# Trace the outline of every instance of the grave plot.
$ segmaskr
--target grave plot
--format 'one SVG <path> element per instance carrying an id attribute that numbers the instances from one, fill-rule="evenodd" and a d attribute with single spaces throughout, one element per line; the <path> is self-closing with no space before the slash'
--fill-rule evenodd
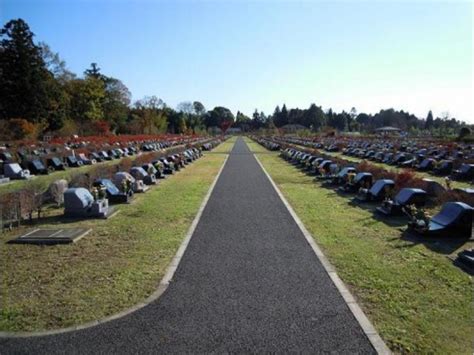
<path id="1" fill-rule="evenodd" d="M 91 231 L 91 229 L 83 228 L 66 228 L 64 229 L 35 229 L 17 237 L 13 239 L 8 242 L 10 244 L 34 244 L 43 245 L 66 244 L 73 243 L 84 237 L 86 235 Z"/>

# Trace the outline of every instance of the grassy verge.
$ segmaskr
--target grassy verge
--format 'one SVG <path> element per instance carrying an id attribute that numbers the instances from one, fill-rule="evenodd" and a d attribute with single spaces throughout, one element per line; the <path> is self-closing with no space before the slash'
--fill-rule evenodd
<path id="1" fill-rule="evenodd" d="M 412 171 L 421 178 L 427 178 L 436 181 L 445 187 L 445 177 L 433 175 L 427 172 L 422 172 L 414 170 Z M 323 151 L 323 153 L 329 156 L 332 156 L 356 163 L 360 163 L 363 159 L 357 157 L 347 156 L 339 152 L 329 152 Z M 389 171 L 400 172 L 406 169 L 395 166 L 393 166 L 382 163 L 372 161 L 368 160 L 369 163 L 387 170 Z M 466 188 L 472 186 L 468 182 L 456 181 L 451 182 L 452 187 L 457 188 Z M 309 147 L 301 146 L 299 147 L 308 149 Z"/>
<path id="2" fill-rule="evenodd" d="M 312 178 L 285 162 L 276 154 L 257 154 L 262 163 L 337 270 L 339 275 L 349 287 L 390 348 L 395 352 L 459 354 L 472 353 L 473 315 L 473 306 L 472 278 L 454 266 L 447 256 L 473 244 L 453 245 L 439 241 L 417 240 L 403 237 L 399 228 L 403 222 L 378 220 L 374 218 L 372 205 L 352 206 L 348 197 L 338 195 L 335 191 L 323 187 Z M 255 143 L 249 143 L 250 149 L 258 152 L 262 149 Z"/>
<path id="3" fill-rule="evenodd" d="M 58 217 L 52 216 L 41 221 L 38 226 L 89 227 L 94 230 L 75 244 L 58 246 L 9 245 L 5 242 L 22 231 L 17 229 L 13 234 L 0 234 L 0 331 L 25 331 L 51 329 L 79 324 L 114 314 L 142 301 L 155 290 L 167 266 L 177 250 L 203 199 L 225 158 L 225 154 L 207 155 L 177 174 L 165 180 L 146 194 L 137 195 L 134 204 L 120 206 L 120 214 L 108 220 L 91 220 L 64 224 Z"/>

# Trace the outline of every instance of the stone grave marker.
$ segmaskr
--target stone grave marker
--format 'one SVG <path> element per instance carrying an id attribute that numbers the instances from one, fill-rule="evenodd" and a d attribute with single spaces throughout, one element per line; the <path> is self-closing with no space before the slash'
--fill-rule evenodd
<path id="1" fill-rule="evenodd" d="M 82 228 L 68 228 L 64 229 L 35 229 L 24 234 L 14 239 L 9 241 L 8 243 L 13 244 L 40 244 L 45 245 L 62 244 L 66 244 L 73 243 L 77 241 L 89 233 L 92 229 Z"/>

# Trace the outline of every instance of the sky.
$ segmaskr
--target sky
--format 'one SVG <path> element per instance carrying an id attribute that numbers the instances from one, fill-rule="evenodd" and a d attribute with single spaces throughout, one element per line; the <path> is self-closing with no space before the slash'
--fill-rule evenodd
<path id="1" fill-rule="evenodd" d="M 103 74 L 121 79 L 132 93 L 134 100 L 155 94 L 172 107 L 183 101 L 201 101 L 208 110 L 220 105 L 250 115 L 255 109 L 271 114 L 276 106 L 284 103 L 289 107 L 307 108 L 311 103 L 338 111 L 349 110 L 354 106 L 358 112 L 374 113 L 387 108 L 403 109 L 423 118 L 432 110 L 435 116 L 445 114 L 474 124 L 473 61 L 473 3 L 469 1 L 361 1 L 353 0 L 319 1 L 223 0 L 207 1 L 191 0 L 163 1 L 139 0 L 0 0 L 0 19 L 3 25 L 12 18 L 23 18 L 35 34 L 35 40 L 45 42 L 66 61 L 69 69 L 80 75 L 93 62 L 98 63 Z"/>

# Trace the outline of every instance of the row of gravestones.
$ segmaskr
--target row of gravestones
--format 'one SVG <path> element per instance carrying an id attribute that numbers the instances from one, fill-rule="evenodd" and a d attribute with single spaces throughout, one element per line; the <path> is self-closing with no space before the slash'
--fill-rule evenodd
<path id="1" fill-rule="evenodd" d="M 129 202 L 134 193 L 147 191 L 150 185 L 156 184 L 157 180 L 178 171 L 201 155 L 201 150 L 209 150 L 221 143 L 219 139 L 211 140 L 207 139 L 202 143 L 196 144 L 194 148 L 184 149 L 172 149 L 173 153 L 165 158 L 156 159 L 142 166 L 133 166 L 129 172 L 122 171 L 103 179 L 96 179 L 93 183 L 91 189 L 81 188 L 68 188 L 67 180 L 60 180 L 53 182 L 45 192 L 34 198 L 39 201 L 38 214 L 42 206 L 54 203 L 58 205 L 65 203 L 65 215 L 79 217 L 107 217 L 110 213 L 109 204 Z M 0 220 L 1 230 L 5 227 L 10 229 L 21 222 L 25 218 L 24 214 L 29 213 L 31 219 L 31 212 L 29 204 L 25 205 L 21 202 L 22 198 L 19 193 L 9 193 L 2 195 L 2 205 L 0 205 Z M 91 186 L 89 181 L 83 185 L 80 181 L 80 186 Z M 29 212 L 25 212 L 25 206 Z M 103 201 L 94 203 L 99 200 Z"/>
<path id="2" fill-rule="evenodd" d="M 395 165 L 404 168 L 409 168 L 431 173 L 440 176 L 449 176 L 450 179 L 464 181 L 474 181 L 474 164 L 470 163 L 474 160 L 474 150 L 472 145 L 461 145 L 455 149 L 449 149 L 445 146 L 435 145 L 429 144 L 425 147 L 421 148 L 416 145 L 417 142 L 413 141 L 413 146 L 401 144 L 396 147 L 392 142 L 380 141 L 368 141 L 360 140 L 348 142 L 335 140 L 323 143 L 300 138 L 283 138 L 284 142 L 307 146 L 318 149 L 323 149 L 329 152 L 340 151 L 341 144 L 345 146 L 342 150 L 343 154 L 390 165 Z"/>
<path id="3" fill-rule="evenodd" d="M 429 195 L 436 195 L 445 189 L 441 185 L 429 179 L 425 179 L 426 190 L 418 188 L 402 188 L 394 197 L 391 192 L 395 186 L 394 181 L 389 179 L 380 179 L 374 182 L 370 172 L 357 172 L 353 166 L 339 166 L 330 160 L 293 148 L 287 148 L 280 153 L 284 159 L 304 170 L 309 174 L 316 175 L 316 179 L 322 181 L 331 186 L 338 186 L 338 191 L 342 193 L 356 193 L 355 201 L 364 202 L 383 202 L 375 211 L 387 216 L 402 215 L 406 213 L 411 217 L 409 227 L 422 235 L 433 235 L 454 236 L 470 240 L 472 233 L 472 226 L 473 208 L 465 203 L 461 202 L 448 202 L 443 205 L 441 211 L 430 219 L 418 218 L 407 209 L 413 207 L 418 208 L 424 206 L 428 199 Z M 264 146 L 273 146 L 274 142 L 259 140 Z"/>
<path id="4" fill-rule="evenodd" d="M 336 137 L 334 138 L 319 138 L 315 140 L 304 138 L 285 138 L 303 143 L 303 145 L 312 145 L 316 148 L 331 151 L 337 151 L 349 149 L 358 149 L 364 154 L 372 150 L 377 151 L 405 153 L 408 155 L 422 155 L 426 157 L 431 157 L 437 160 L 450 159 L 474 159 L 474 145 L 466 143 L 443 142 L 439 141 L 435 142 L 429 139 L 421 139 L 403 138 L 399 137 L 390 139 L 384 138 L 356 138 Z"/>
<path id="5" fill-rule="evenodd" d="M 118 159 L 127 156 L 132 156 L 142 151 L 145 152 L 158 151 L 181 144 L 196 144 L 204 139 L 197 137 L 192 138 L 191 137 L 165 141 L 161 141 L 153 140 L 137 142 L 133 141 L 126 143 L 116 143 L 112 145 L 105 143 L 102 144 L 102 150 L 96 146 L 90 149 L 90 154 L 83 153 L 75 154 L 73 149 L 82 148 L 90 146 L 87 142 L 70 144 L 65 144 L 63 149 L 56 147 L 47 148 L 49 147 L 36 148 L 29 151 L 24 148 L 20 148 L 15 151 L 2 146 L 0 149 L 0 183 L 8 182 L 11 179 L 27 179 L 32 174 L 36 175 L 45 174 L 54 171 L 63 170 L 69 167 L 79 167 L 83 165 L 89 165 L 108 160 Z"/>
<path id="6" fill-rule="evenodd" d="M 122 157 L 137 155 L 140 151 L 145 152 L 160 151 L 173 145 L 173 142 L 150 142 L 142 144 L 139 149 L 133 146 L 93 152 L 88 157 L 83 153 L 76 155 L 69 155 L 62 160 L 58 157 L 51 157 L 47 158 L 45 163 L 39 158 L 27 160 L 23 160 L 22 164 L 13 161 L 12 153 L 6 152 L 0 152 L 0 180 L 0 184 L 5 183 L 11 180 L 28 179 L 35 175 L 47 174 L 51 171 L 55 171 L 64 170 L 68 167 L 80 167 L 84 165 L 91 165 L 100 162 L 124 158 Z M 209 143 L 206 142 L 202 146 L 204 150 Z"/>
<path id="7" fill-rule="evenodd" d="M 157 184 L 158 179 L 162 179 L 182 169 L 187 165 L 192 163 L 202 155 L 200 149 L 194 148 L 189 148 L 178 154 L 173 155 L 155 160 L 142 166 L 136 166 L 131 168 L 129 172 L 122 171 L 117 173 L 110 179 L 103 178 L 95 180 L 91 191 L 83 187 L 75 188 L 69 188 L 64 191 L 64 214 L 66 217 L 83 218 L 106 218 L 113 213 L 113 209 L 109 205 L 119 203 L 128 203 L 132 198 L 134 193 L 142 193 L 147 191 L 150 186 Z"/>
<path id="8" fill-rule="evenodd" d="M 192 137 L 185 138 L 183 137 L 179 139 L 169 140 L 158 140 L 130 141 L 121 143 L 117 142 L 111 144 L 106 142 L 98 143 L 84 141 L 82 142 L 66 143 L 62 146 L 54 146 L 38 147 L 32 146 L 32 148 L 22 147 L 15 149 L 5 146 L 0 146 L 0 162 L 20 162 L 24 168 L 29 168 L 26 166 L 30 161 L 41 160 L 47 165 L 46 159 L 52 156 L 57 157 L 65 163 L 68 163 L 68 157 L 74 156 L 74 149 L 85 149 L 91 152 L 88 158 L 83 155 L 80 159 L 87 160 L 91 160 L 95 159 L 99 161 L 102 159 L 108 159 L 118 154 L 127 154 L 131 152 L 160 150 L 176 145 L 196 144 L 202 138 L 196 137 Z"/>
<path id="9" fill-rule="evenodd" d="M 454 239 L 464 242 L 472 239 L 472 230 L 474 211 L 473 207 L 463 202 L 448 202 L 443 205 L 439 213 L 431 217 L 426 214 L 420 207 L 424 206 L 427 201 L 429 194 L 425 190 L 417 188 L 402 188 L 394 197 L 391 193 L 395 186 L 394 181 L 389 179 L 380 179 L 373 183 L 371 174 L 366 172 L 357 172 L 353 166 L 347 166 L 340 168 L 336 166 L 329 160 L 292 148 L 288 148 L 281 151 L 281 156 L 287 161 L 309 173 L 316 175 L 316 179 L 330 186 L 338 186 L 338 193 L 355 193 L 354 202 L 359 203 L 367 203 L 381 201 L 382 205 L 376 208 L 377 213 L 387 216 L 399 216 L 404 214 L 408 215 L 408 231 L 424 237 L 448 239 Z M 454 263 L 469 273 L 474 275 L 474 249 L 460 251 Z M 443 187 L 429 179 L 426 185 L 433 188 L 428 190 L 433 196 Z M 259 143 L 271 149 L 275 149 L 275 143 L 270 140 L 260 139 Z"/>

